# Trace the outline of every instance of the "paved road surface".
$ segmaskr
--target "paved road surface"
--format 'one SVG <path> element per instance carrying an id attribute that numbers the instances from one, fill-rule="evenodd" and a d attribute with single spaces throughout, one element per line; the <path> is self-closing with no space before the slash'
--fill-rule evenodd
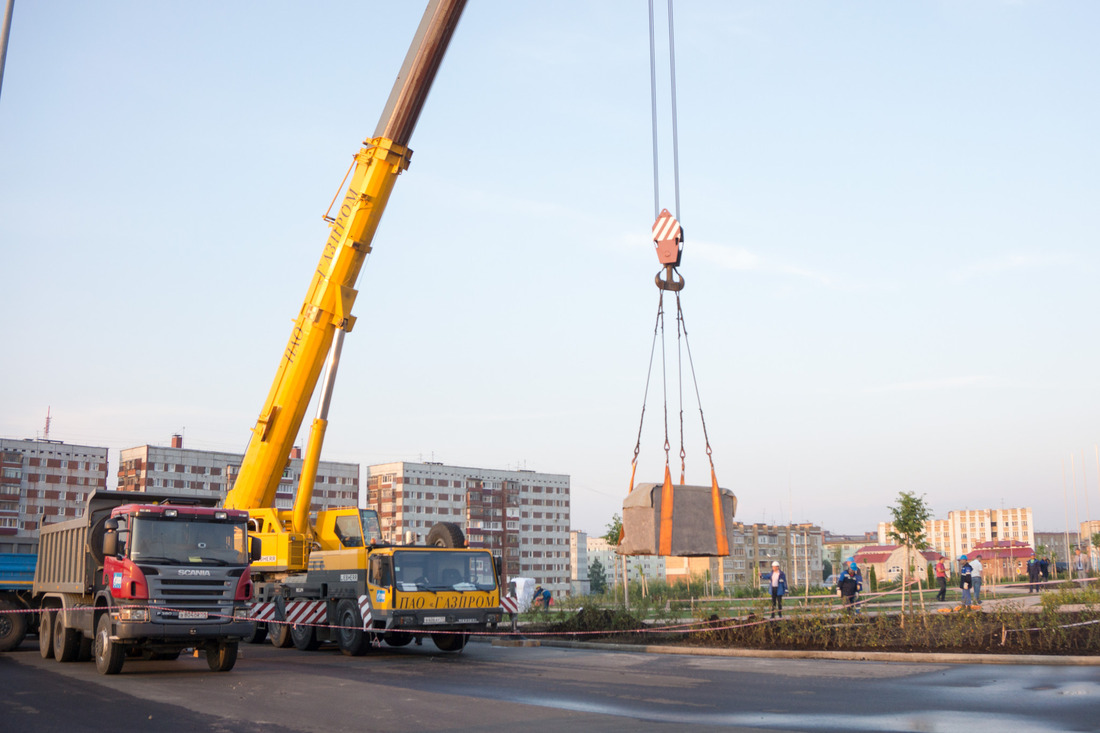
<path id="1" fill-rule="evenodd" d="M 235 671 L 222 674 L 209 673 L 204 659 L 185 658 L 172 662 L 128 661 L 121 675 L 103 678 L 90 663 L 63 664 L 40 658 L 31 640 L 18 651 L 0 655 L 0 728 L 6 733 L 30 731 L 156 731 L 162 733 L 209 730 L 231 733 L 298 731 L 506 731 L 541 732 L 725 730 L 1012 732 L 1093 731 L 1100 729 L 1100 669 L 1093 667 L 974 666 L 700 657 L 548 648 L 506 648 L 473 642 L 461 655 L 444 655 L 430 646 L 377 651 L 363 658 L 349 659 L 333 649 L 309 653 L 245 645 Z"/>

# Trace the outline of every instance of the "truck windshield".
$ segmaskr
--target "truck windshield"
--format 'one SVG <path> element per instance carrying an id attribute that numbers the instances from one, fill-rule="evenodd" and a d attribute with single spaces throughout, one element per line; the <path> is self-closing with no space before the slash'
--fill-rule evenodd
<path id="1" fill-rule="evenodd" d="M 492 557 L 490 553 L 483 551 L 437 550 L 426 549 L 422 550 L 400 550 L 394 552 L 394 571 L 397 589 L 406 591 L 425 590 L 435 591 L 448 590 L 473 590 L 490 591 L 496 588 L 496 576 Z"/>
<path id="2" fill-rule="evenodd" d="M 247 565 L 247 532 L 244 524 L 191 520 L 180 518 L 167 519 L 138 517 L 132 520 L 129 541 L 130 558 L 135 562 L 169 564 Z"/>

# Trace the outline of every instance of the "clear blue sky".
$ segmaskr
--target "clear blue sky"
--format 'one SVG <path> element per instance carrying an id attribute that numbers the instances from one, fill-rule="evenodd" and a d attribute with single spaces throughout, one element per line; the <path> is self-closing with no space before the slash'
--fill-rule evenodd
<path id="1" fill-rule="evenodd" d="M 1100 173 L 1100 3 L 1013 1 L 787 3 L 680 0 L 675 11 L 685 316 L 720 483 L 738 493 L 743 521 L 814 521 L 837 533 L 872 530 L 901 490 L 925 494 L 937 517 L 951 509 L 1032 505 L 1040 530 L 1064 527 L 1062 463 L 1074 456 L 1078 489 L 1087 480 L 1092 517 L 1100 515 L 1095 446 L 1099 443 Z M 52 408 L 52 439 L 118 448 L 164 443 L 182 429 L 188 447 L 243 451 L 327 233 L 321 218 L 361 140 L 372 133 L 422 11 L 421 3 L 319 3 L 35 2 L 17 1 L 0 104 L 0 234 L 6 335 L 0 370 L 0 436 L 35 437 Z M 363 463 L 424 459 L 492 468 L 525 468 L 572 475 L 574 528 L 600 534 L 626 493 L 656 309 L 648 40 L 646 2 L 473 2 L 466 11 L 415 134 L 413 165 L 398 183 L 359 284 L 358 323 L 346 342 L 324 457 Z M 659 481 L 663 467 L 660 389 L 651 390 L 638 479 Z M 662 206 L 673 208 L 666 72 L 661 73 Z M 688 481 L 709 481 L 694 402 L 688 401 Z M 667 70 L 666 31 L 661 21 L 659 69 Z"/>

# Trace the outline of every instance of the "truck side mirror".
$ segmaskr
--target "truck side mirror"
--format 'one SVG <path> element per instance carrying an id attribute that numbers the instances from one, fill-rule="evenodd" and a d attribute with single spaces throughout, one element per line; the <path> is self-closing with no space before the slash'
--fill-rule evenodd
<path id="1" fill-rule="evenodd" d="M 498 585 L 499 585 L 503 578 L 503 560 L 502 556 L 494 555 L 493 559 L 494 563 L 494 568 L 496 573 Z"/>
<path id="2" fill-rule="evenodd" d="M 118 522 L 114 519 L 108 519 L 104 524 L 103 551 L 104 557 L 116 557 L 118 553 Z"/>
<path id="3" fill-rule="evenodd" d="M 253 562 L 259 561 L 262 556 L 262 548 L 260 539 L 255 536 L 249 536 L 250 560 Z"/>

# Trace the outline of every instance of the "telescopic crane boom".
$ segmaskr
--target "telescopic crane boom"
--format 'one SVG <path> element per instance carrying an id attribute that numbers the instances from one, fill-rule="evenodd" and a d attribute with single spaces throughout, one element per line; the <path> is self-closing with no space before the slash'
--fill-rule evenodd
<path id="1" fill-rule="evenodd" d="M 433 0 L 428 5 L 372 139 L 365 141 L 355 157 L 353 172 L 335 218 L 327 217 L 331 230 L 260 416 L 256 423 L 238 475 L 225 503 L 227 508 L 274 511 L 275 496 L 292 447 L 327 360 L 326 376 L 316 419 L 312 423 L 302 476 L 290 523 L 295 533 L 310 535 L 308 515 L 313 483 L 327 424 L 327 412 L 344 334 L 352 329 L 356 318 L 350 314 L 357 294 L 355 284 L 398 175 L 408 167 L 411 153 L 407 146 L 436 73 L 465 4 L 465 0 Z M 270 522 L 285 528 L 287 517 L 272 517 Z"/>

